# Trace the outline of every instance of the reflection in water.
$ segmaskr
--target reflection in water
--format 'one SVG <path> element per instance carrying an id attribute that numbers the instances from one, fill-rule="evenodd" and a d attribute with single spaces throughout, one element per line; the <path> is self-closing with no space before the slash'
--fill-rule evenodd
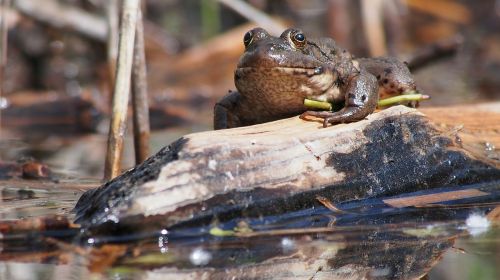
<path id="1" fill-rule="evenodd" d="M 184 223 L 167 229 L 136 226 L 119 235 L 92 234 L 78 228 L 62 230 L 42 230 L 34 232 L 3 232 L 0 271 L 0 279 L 68 279 L 87 279 L 91 273 L 98 279 L 124 279 L 131 278 L 154 279 L 211 277 L 215 279 L 275 279 L 293 277 L 308 279 L 314 277 L 329 279 L 356 279 L 364 277 L 377 279 L 396 278 L 417 278 L 428 273 L 446 251 L 457 253 L 458 249 L 449 251 L 457 239 L 462 240 L 469 233 L 485 236 L 484 230 L 499 231 L 495 228 L 489 228 L 490 222 L 484 216 L 498 205 L 500 194 L 500 184 L 468 186 L 464 189 L 480 191 L 483 195 L 452 200 L 445 203 L 400 207 L 392 207 L 402 198 L 383 199 L 368 199 L 337 204 L 335 212 L 328 205 L 272 216 L 247 217 L 207 223 Z M 412 195 L 418 197 L 429 194 L 420 192 Z M 489 253 L 496 253 L 491 246 Z M 432 192 L 448 191 L 444 189 Z"/>

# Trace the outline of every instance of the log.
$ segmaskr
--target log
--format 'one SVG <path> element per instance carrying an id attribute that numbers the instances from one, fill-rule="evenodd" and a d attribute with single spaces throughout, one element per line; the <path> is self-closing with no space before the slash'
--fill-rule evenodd
<path id="1" fill-rule="evenodd" d="M 476 152 L 467 151 L 464 147 L 473 146 L 477 139 L 471 137 L 459 138 L 460 131 L 485 136 L 477 131 L 462 127 L 449 129 L 449 124 L 468 120 L 466 110 L 456 109 L 454 118 L 446 119 L 446 111 L 441 110 L 433 113 L 439 123 L 434 123 L 419 111 L 401 106 L 397 106 L 372 114 L 362 121 L 323 128 L 320 122 L 304 121 L 296 117 L 248 127 L 198 133 L 187 135 L 161 150 L 142 164 L 99 187 L 84 194 L 75 206 L 76 222 L 94 231 L 118 229 L 122 226 L 132 229 L 157 229 L 190 223 L 209 224 L 215 219 L 221 221 L 239 217 L 257 217 L 264 215 L 280 214 L 321 205 L 317 197 L 324 197 L 335 203 L 368 198 L 394 195 L 441 187 L 451 187 L 474 183 L 489 182 L 500 179 L 499 159 Z M 499 118 L 500 103 L 495 103 L 492 110 L 482 110 L 492 121 L 488 129 L 498 136 L 489 144 L 498 146 Z M 478 117 L 475 122 L 486 122 Z"/>

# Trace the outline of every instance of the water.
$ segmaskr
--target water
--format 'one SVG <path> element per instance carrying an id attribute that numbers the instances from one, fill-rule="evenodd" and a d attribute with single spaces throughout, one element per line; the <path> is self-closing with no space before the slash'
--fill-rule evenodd
<path id="1" fill-rule="evenodd" d="M 141 231 L 137 228 L 118 234 L 108 235 L 104 234 L 94 235 L 78 228 L 8 232 L 2 231 L 0 262 L 0 279 L 199 279 L 206 276 L 215 279 L 277 279 L 284 278 L 309 279 L 313 277 L 329 279 L 357 279 L 363 277 L 378 279 L 419 278 L 429 272 L 430 279 L 499 279 L 500 273 L 496 265 L 500 259 L 499 218 L 500 192 L 500 182 L 480 185 L 464 186 L 463 190 L 480 190 L 484 195 L 437 204 L 400 208 L 387 206 L 388 200 L 370 199 L 347 202 L 335 206 L 343 211 L 333 211 L 325 207 L 310 208 L 277 216 L 242 218 L 202 225 L 184 224 L 170 228 Z M 73 180 L 58 183 L 33 181 L 29 184 L 24 181 L 3 183 L 2 226 L 11 219 L 42 217 L 55 214 L 72 219 L 71 209 L 82 192 L 99 182 Z M 432 193 L 442 193 L 453 189 L 432 190 Z M 430 193 L 419 192 L 405 196 L 425 195 Z"/>

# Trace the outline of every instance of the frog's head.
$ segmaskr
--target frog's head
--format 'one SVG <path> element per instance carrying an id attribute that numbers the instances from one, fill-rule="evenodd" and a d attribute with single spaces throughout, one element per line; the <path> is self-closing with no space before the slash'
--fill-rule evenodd
<path id="1" fill-rule="evenodd" d="M 235 74 L 235 85 L 244 96 L 267 95 L 271 94 L 285 97 L 291 95 L 295 96 L 308 97 L 322 95 L 334 87 L 337 79 L 337 72 L 333 68 L 334 63 L 322 54 L 317 45 L 312 41 L 308 40 L 302 31 L 298 29 L 287 29 L 278 37 L 272 36 L 265 30 L 261 28 L 254 28 L 246 33 L 243 38 L 245 50 L 239 61 Z"/>

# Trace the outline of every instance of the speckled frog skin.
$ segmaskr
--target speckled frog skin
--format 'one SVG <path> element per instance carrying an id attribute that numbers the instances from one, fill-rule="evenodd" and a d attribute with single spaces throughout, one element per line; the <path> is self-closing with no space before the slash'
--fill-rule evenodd
<path id="1" fill-rule="evenodd" d="M 379 96 L 394 95 L 409 91 L 415 90 L 415 83 L 406 65 L 393 58 L 367 58 L 354 60 L 349 52 L 341 48 L 331 38 L 307 38 L 300 29 L 287 29 L 278 37 L 271 36 L 267 31 L 261 28 L 256 28 L 247 32 L 244 37 L 245 51 L 239 61 L 234 77 L 237 91 L 231 92 L 215 105 L 214 116 L 214 129 L 220 129 L 251 125 L 276 120 L 301 114 L 302 119 L 311 116 L 324 118 L 324 125 L 357 121 L 363 119 L 375 110 Z M 303 104 L 305 98 L 346 104 L 339 112 L 308 111 Z"/>

